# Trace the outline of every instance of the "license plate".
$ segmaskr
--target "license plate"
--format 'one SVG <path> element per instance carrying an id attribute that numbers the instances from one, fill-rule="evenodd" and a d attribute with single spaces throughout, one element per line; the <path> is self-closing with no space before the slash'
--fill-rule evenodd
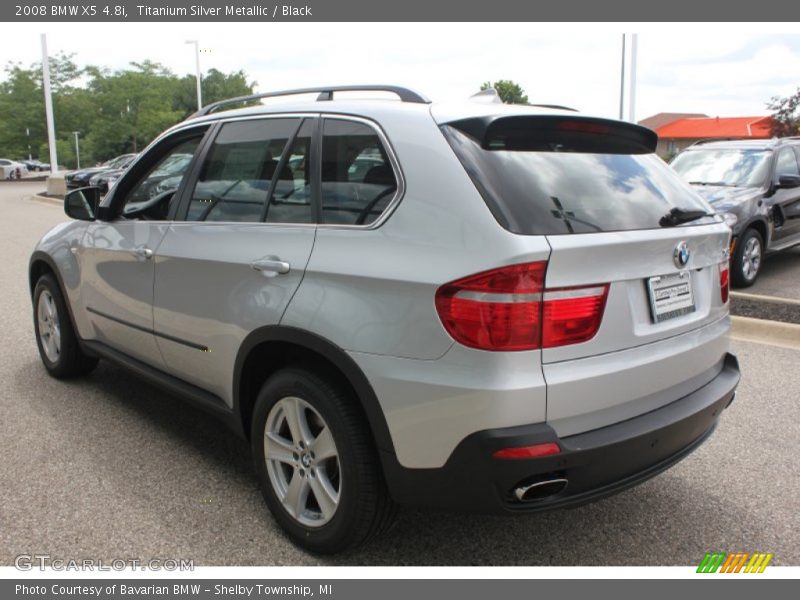
<path id="1" fill-rule="evenodd" d="M 681 316 L 695 311 L 690 272 L 683 272 L 653 277 L 647 281 L 653 321 L 657 323 Z"/>

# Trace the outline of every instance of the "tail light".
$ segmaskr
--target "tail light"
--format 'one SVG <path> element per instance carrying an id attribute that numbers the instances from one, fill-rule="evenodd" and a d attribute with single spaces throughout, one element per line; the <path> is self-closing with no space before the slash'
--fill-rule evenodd
<path id="1" fill-rule="evenodd" d="M 727 303 L 729 298 L 729 264 L 727 261 L 719 264 L 719 274 L 720 288 L 721 300 L 723 304 Z"/>
<path id="2" fill-rule="evenodd" d="M 469 347 L 492 351 L 515 351 L 554 347 L 586 341 L 594 337 L 601 323 L 608 291 L 608 284 L 584 287 L 545 289 L 544 282 L 547 262 L 543 261 L 509 266 L 480 273 L 446 284 L 436 292 L 436 308 L 444 327 L 455 340 Z"/>

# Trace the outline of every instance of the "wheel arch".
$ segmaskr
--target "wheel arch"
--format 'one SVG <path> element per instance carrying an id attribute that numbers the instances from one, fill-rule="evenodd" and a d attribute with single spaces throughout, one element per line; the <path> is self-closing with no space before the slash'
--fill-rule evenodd
<path id="1" fill-rule="evenodd" d="M 764 245 L 765 252 L 770 242 L 769 227 L 765 218 L 757 217 L 747 222 L 741 231 L 738 237 L 741 238 L 748 229 L 754 229 L 760 234 Z"/>
<path id="2" fill-rule="evenodd" d="M 275 325 L 262 327 L 250 333 L 239 348 L 234 366 L 233 389 L 233 410 L 236 420 L 241 423 L 242 433 L 248 440 L 250 436 L 250 420 L 256 396 L 261 385 L 273 373 L 285 366 L 303 364 L 325 372 L 350 388 L 358 402 L 370 427 L 370 432 L 382 457 L 386 451 L 394 457 L 394 448 L 388 426 L 375 393 L 365 374 L 355 362 L 344 350 L 325 338 L 295 327 Z M 263 365 L 270 365 L 266 370 Z"/>

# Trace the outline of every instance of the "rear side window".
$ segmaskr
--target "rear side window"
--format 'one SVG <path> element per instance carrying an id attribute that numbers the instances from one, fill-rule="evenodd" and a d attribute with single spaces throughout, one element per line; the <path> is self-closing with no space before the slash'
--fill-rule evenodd
<path id="1" fill-rule="evenodd" d="M 367 225 L 377 220 L 394 198 L 398 188 L 396 176 L 378 134 L 371 126 L 355 121 L 326 118 L 324 122 L 322 150 L 321 183 L 322 222 L 331 224 Z"/>
<path id="2" fill-rule="evenodd" d="M 639 127 L 594 120 L 540 118 L 532 117 L 506 117 L 483 129 L 471 121 L 446 125 L 442 129 L 448 141 L 499 223 L 511 232 L 527 235 L 546 235 L 651 229 L 663 226 L 665 216 L 674 208 L 689 211 L 710 212 L 709 208 L 662 160 L 652 153 L 655 142 L 652 132 Z"/>
<path id="3" fill-rule="evenodd" d="M 300 119 L 292 118 L 236 121 L 223 125 L 206 157 L 192 195 L 186 221 L 261 222 L 267 212 L 267 199 L 272 181 L 278 171 L 283 153 L 300 124 Z M 310 218 L 310 204 L 306 204 L 306 223 Z M 282 180 L 293 181 L 293 176 L 287 174 Z M 281 175 L 290 168 L 284 162 Z"/>

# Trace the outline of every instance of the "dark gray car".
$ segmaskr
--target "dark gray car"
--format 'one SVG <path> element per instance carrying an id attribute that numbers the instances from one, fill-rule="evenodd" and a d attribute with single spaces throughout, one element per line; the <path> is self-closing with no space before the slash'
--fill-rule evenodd
<path id="1" fill-rule="evenodd" d="M 733 285 L 746 288 L 756 281 L 766 253 L 782 250 L 800 244 L 800 138 L 781 138 L 766 140 L 744 140 L 698 143 L 681 152 L 670 164 L 706 200 L 722 215 L 733 230 L 731 249 L 731 272 Z"/>

